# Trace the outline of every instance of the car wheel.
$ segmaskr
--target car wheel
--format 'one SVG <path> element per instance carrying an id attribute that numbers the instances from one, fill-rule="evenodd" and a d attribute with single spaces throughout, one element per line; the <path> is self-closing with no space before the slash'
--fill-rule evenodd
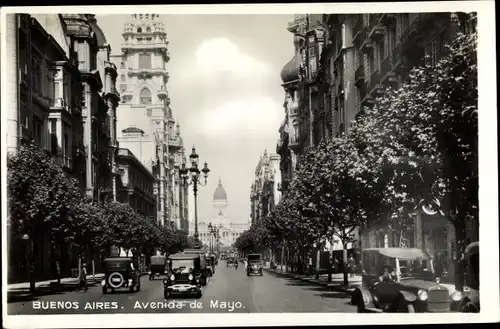
<path id="1" fill-rule="evenodd" d="M 471 302 L 467 302 L 467 303 L 463 305 L 460 309 L 460 312 L 465 313 L 479 313 L 479 311 L 476 306 L 472 303 Z"/>
<path id="2" fill-rule="evenodd" d="M 152 280 L 153 279 L 151 275 L 149 278 L 149 280 Z"/>
<path id="3" fill-rule="evenodd" d="M 201 288 L 196 295 L 196 296 L 198 299 L 202 297 L 202 293 Z"/>
<path id="4" fill-rule="evenodd" d="M 359 302 L 358 304 L 357 302 L 357 313 L 365 313 L 365 306 L 363 302 Z"/>
<path id="5" fill-rule="evenodd" d="M 166 290 L 164 290 L 164 298 L 165 300 L 169 298 L 169 292 Z"/>
<path id="6" fill-rule="evenodd" d="M 107 293 L 107 288 L 106 287 L 102 287 L 102 293 L 105 294 Z"/>
<path id="7" fill-rule="evenodd" d="M 260 275 L 261 276 L 263 276 L 263 272 L 261 270 Z"/>
<path id="8" fill-rule="evenodd" d="M 138 293 L 141 289 L 140 283 L 137 287 L 137 291 Z"/>

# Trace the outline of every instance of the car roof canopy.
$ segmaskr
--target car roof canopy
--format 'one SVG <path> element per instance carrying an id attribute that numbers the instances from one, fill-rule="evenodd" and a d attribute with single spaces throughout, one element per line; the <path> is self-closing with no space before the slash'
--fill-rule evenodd
<path id="1" fill-rule="evenodd" d="M 420 259 L 427 260 L 431 257 L 424 251 L 420 249 L 416 248 L 368 248 L 363 250 L 363 252 L 370 253 L 377 253 L 384 256 L 391 258 L 397 258 L 401 260 L 415 260 Z"/>
<path id="2" fill-rule="evenodd" d="M 174 254 L 169 256 L 169 259 L 172 260 L 187 260 L 200 258 L 200 255 L 196 254 L 184 253 L 177 253 L 179 254 Z"/>
<path id="3" fill-rule="evenodd" d="M 466 247 L 465 252 L 466 255 L 470 255 L 475 253 L 479 253 L 479 242 L 474 242 L 472 243 L 471 243 Z"/>

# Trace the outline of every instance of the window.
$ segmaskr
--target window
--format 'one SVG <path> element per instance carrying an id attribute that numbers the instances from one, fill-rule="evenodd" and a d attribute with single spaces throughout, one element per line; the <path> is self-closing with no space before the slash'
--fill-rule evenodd
<path id="1" fill-rule="evenodd" d="M 126 91 L 127 89 L 127 85 L 125 84 L 120 84 L 120 92 L 122 93 Z"/>
<path id="2" fill-rule="evenodd" d="M 125 69 L 125 62 L 121 62 L 120 68 L 123 69 Z"/>
<path id="3" fill-rule="evenodd" d="M 435 39 L 427 46 L 426 53 L 428 62 L 431 66 L 435 66 L 437 64 L 438 60 L 438 43 L 439 41 Z"/>
<path id="4" fill-rule="evenodd" d="M 149 32 L 147 33 L 151 32 L 151 28 L 148 26 L 146 30 L 146 32 Z"/>
<path id="5" fill-rule="evenodd" d="M 81 105 L 82 107 L 86 107 L 86 98 L 85 85 L 82 84 L 81 87 Z"/>
<path id="6" fill-rule="evenodd" d="M 142 28 L 138 27 L 140 28 L 137 28 L 137 33 L 142 33 Z"/>
<path id="7" fill-rule="evenodd" d="M 57 127 L 57 119 L 50 119 L 50 126 L 51 146 L 51 152 L 54 156 L 55 155 L 58 153 L 58 143 L 56 127 Z"/>
<path id="8" fill-rule="evenodd" d="M 121 81 L 124 82 L 126 81 L 126 77 L 125 74 L 122 74 L 121 77 Z"/>
<path id="9" fill-rule="evenodd" d="M 314 43 L 311 43 L 308 49 L 309 65 L 309 70 L 311 80 L 316 74 L 317 68 L 316 48 Z"/>
<path id="10" fill-rule="evenodd" d="M 147 69 L 151 68 L 151 56 L 152 55 L 143 53 L 139 55 L 139 69 Z"/>
<path id="11" fill-rule="evenodd" d="M 151 93 L 149 89 L 145 88 L 141 91 L 140 96 L 140 103 L 143 104 L 151 104 L 152 99 L 151 97 Z"/>
<path id="12" fill-rule="evenodd" d="M 43 121 L 37 117 L 35 116 L 34 115 L 32 119 L 33 135 L 33 140 L 40 146 L 42 146 L 42 137 L 43 125 Z"/>

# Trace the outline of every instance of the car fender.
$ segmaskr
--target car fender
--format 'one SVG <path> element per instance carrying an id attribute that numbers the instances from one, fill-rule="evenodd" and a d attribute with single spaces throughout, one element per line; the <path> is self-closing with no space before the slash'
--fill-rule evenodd
<path id="1" fill-rule="evenodd" d="M 458 308 L 458 312 L 464 312 L 463 309 L 465 306 L 469 304 L 470 305 L 479 312 L 479 308 L 477 304 L 472 301 L 469 297 L 470 296 L 465 296 L 460 303 Z"/>
<path id="2" fill-rule="evenodd" d="M 364 304 L 365 306 L 373 304 L 373 298 L 371 292 L 367 289 L 362 287 L 360 288 L 356 288 L 353 293 L 352 296 L 351 301 L 352 305 L 357 305 L 360 303 Z"/>
<path id="3" fill-rule="evenodd" d="M 414 293 L 409 291 L 403 290 L 402 291 L 401 289 L 399 298 L 403 298 L 406 302 L 410 303 L 414 303 L 417 299 L 417 295 Z"/>

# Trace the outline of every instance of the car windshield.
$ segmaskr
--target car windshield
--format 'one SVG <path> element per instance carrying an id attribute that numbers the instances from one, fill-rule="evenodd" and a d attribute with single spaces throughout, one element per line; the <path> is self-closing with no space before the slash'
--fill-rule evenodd
<path id="1" fill-rule="evenodd" d="M 194 267 L 193 260 L 172 260 L 171 265 L 172 270 L 177 272 L 184 273 L 189 273 Z"/>

